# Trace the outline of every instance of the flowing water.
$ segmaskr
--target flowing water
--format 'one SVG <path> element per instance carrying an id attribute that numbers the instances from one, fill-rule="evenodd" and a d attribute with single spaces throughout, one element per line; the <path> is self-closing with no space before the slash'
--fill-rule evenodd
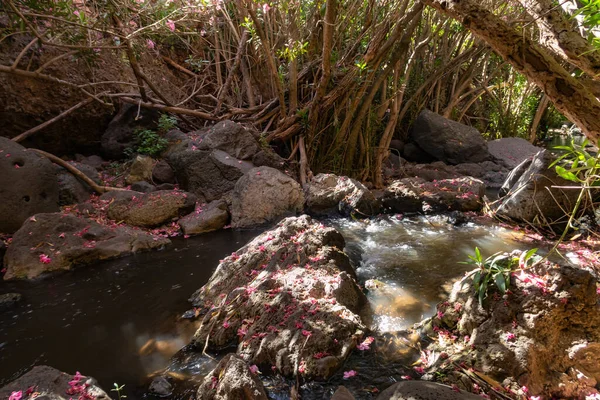
<path id="1" fill-rule="evenodd" d="M 452 283 L 466 272 L 472 270 L 473 266 L 458 263 L 468 260 L 468 255 L 473 254 L 475 246 L 480 249 L 484 257 L 500 251 L 510 251 L 514 249 L 528 249 L 530 246 L 517 242 L 520 234 L 493 224 L 469 222 L 456 226 L 448 222 L 448 216 L 439 216 L 404 218 L 400 216 L 392 216 L 365 222 L 340 219 L 332 222 L 347 239 L 346 251 L 357 266 L 357 274 L 361 283 L 365 283 L 375 316 L 373 328 L 383 332 L 389 332 L 404 329 L 433 314 L 436 304 L 449 292 Z"/>
<path id="2" fill-rule="evenodd" d="M 207 281 L 220 259 L 239 248 L 259 232 L 227 230 L 189 239 L 176 239 L 172 247 L 162 252 L 145 253 L 33 282 L 0 283 L 0 293 L 19 292 L 25 298 L 17 308 L 0 313 L 0 385 L 12 380 L 34 365 L 46 364 L 71 374 L 78 370 L 97 378 L 101 386 L 108 390 L 114 382 L 125 385 L 128 400 L 151 397 L 146 392 L 150 374 L 165 368 L 182 376 L 202 376 L 214 366 L 214 361 L 181 351 L 176 358 L 170 359 L 191 337 L 193 326 L 178 318 L 190 307 L 186 299 Z M 341 380 L 341 372 L 327 382 L 315 382 L 304 385 L 300 391 L 304 399 L 328 399 L 338 385 L 345 384 L 361 399 L 376 396 L 370 390 L 387 386 L 405 374 L 415 353 L 409 344 L 419 339 L 399 331 L 432 314 L 436 304 L 447 291 L 452 282 L 472 267 L 461 264 L 477 245 L 484 255 L 528 247 L 518 243 L 517 233 L 489 224 L 469 222 L 459 226 L 451 225 L 445 216 L 405 218 L 390 216 L 365 222 L 337 219 L 325 222 L 339 229 L 347 240 L 346 250 L 356 266 L 360 283 L 366 285 L 373 314 L 373 327 L 387 342 L 376 345 L 377 351 L 353 354 L 342 369 L 358 370 L 358 377 L 350 381 Z M 289 399 L 289 381 L 276 377 L 263 377 L 273 399 Z"/>

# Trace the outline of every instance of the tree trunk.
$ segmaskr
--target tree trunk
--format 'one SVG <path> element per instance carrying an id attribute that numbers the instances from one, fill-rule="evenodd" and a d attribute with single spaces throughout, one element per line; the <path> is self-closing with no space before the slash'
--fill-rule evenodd
<path id="1" fill-rule="evenodd" d="M 520 33 L 513 29 L 499 17 L 487 10 L 473 0 L 423 0 L 429 5 L 461 21 L 466 28 L 486 42 L 501 56 L 534 83 L 540 87 L 558 109 L 579 126 L 589 139 L 595 142 L 600 138 L 600 101 L 580 82 L 576 79 L 556 61 L 550 53 Z"/>

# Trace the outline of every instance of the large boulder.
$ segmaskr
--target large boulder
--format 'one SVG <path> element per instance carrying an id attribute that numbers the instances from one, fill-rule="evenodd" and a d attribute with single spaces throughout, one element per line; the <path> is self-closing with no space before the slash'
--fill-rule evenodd
<path id="1" fill-rule="evenodd" d="M 125 192 L 114 199 L 108 207 L 107 213 L 108 217 L 116 221 L 122 221 L 131 225 L 149 228 L 162 225 L 174 219 L 187 214 L 194 210 L 196 202 L 196 196 L 191 193 L 176 191 L 155 191 L 147 193 Z"/>
<path id="2" fill-rule="evenodd" d="M 204 400 L 267 400 L 268 398 L 262 383 L 257 374 L 257 371 L 252 371 L 243 359 L 234 354 L 227 354 L 203 380 L 202 384 L 199 386 L 196 398 Z"/>
<path id="3" fill-rule="evenodd" d="M 19 229 L 27 218 L 37 213 L 59 211 L 59 187 L 55 169 L 50 161 L 43 157 L 4 137 L 0 137 L 0 233 L 12 233 Z"/>
<path id="4" fill-rule="evenodd" d="M 190 300 L 202 317 L 202 323 L 192 339 L 192 345 L 200 351 L 206 347 L 215 350 L 237 344 L 237 354 L 248 363 L 257 365 L 261 370 L 278 372 L 286 376 L 301 375 L 305 377 L 328 378 L 339 368 L 363 335 L 365 328 L 358 315 L 367 300 L 354 279 L 355 274 L 348 258 L 342 251 L 345 245 L 343 236 L 333 228 L 327 228 L 305 216 L 286 218 L 275 228 L 262 234 L 221 262 L 207 284 L 195 293 Z"/>
<path id="5" fill-rule="evenodd" d="M 304 197 L 301 186 L 294 179 L 273 168 L 264 166 L 251 169 L 235 184 L 232 202 L 232 226 L 238 228 L 249 227 L 274 221 L 279 218 L 302 211 L 304 203 Z"/>
<path id="6" fill-rule="evenodd" d="M 365 216 L 371 216 L 379 213 L 379 205 L 374 196 L 364 185 L 357 181 L 344 176 L 339 177 L 332 174 L 318 174 L 306 185 L 305 192 L 307 210 L 311 213 L 318 215 L 325 215 L 333 213 L 339 213 L 343 215 L 348 215 L 355 213 Z"/>
<path id="7" fill-rule="evenodd" d="M 424 381 L 402 381 L 394 384 L 382 392 L 377 398 L 377 400 L 481 400 L 482 396 L 458 390 L 455 388 L 437 383 Z"/>
<path id="8" fill-rule="evenodd" d="M 583 398 L 587 395 L 598 395 L 597 384 L 600 380 L 600 305 L 597 288 L 600 283 L 594 273 L 570 266 L 561 266 L 546 261 L 512 274 L 510 280 L 510 291 L 503 296 L 491 284 L 488 289 L 488 295 L 481 306 L 476 296 L 472 279 L 465 279 L 455 283 L 448 301 L 438 305 L 437 316 L 432 319 L 432 323 L 439 335 L 449 339 L 442 343 L 437 343 L 428 349 L 430 353 L 443 351 L 449 356 L 447 364 L 453 370 L 453 366 L 464 362 L 470 367 L 516 391 L 525 386 L 528 390 L 527 396 L 541 396 L 545 398 Z M 518 262 L 520 255 L 518 251 L 510 255 Z M 465 352 L 465 343 L 469 351 Z"/>
<path id="9" fill-rule="evenodd" d="M 406 178 L 392 182 L 379 196 L 384 211 L 392 213 L 433 213 L 453 211 L 479 211 L 483 205 L 483 198 L 486 186 L 482 181 L 469 177 L 438 180 L 428 182 L 419 178 Z"/>
<path id="10" fill-rule="evenodd" d="M 160 115 L 158 111 L 145 108 L 140 108 L 136 105 L 126 103 L 122 103 L 118 112 L 111 121 L 102 136 L 101 141 L 101 146 L 103 154 L 110 159 L 120 159 L 125 157 L 125 150 L 133 148 L 137 144 L 137 139 L 135 133 L 140 130 L 151 129 L 156 129 L 158 120 Z"/>
<path id="11" fill-rule="evenodd" d="M 557 187 L 573 186 L 577 184 L 566 180 L 557 175 L 554 168 L 548 168 L 555 158 L 549 151 L 542 150 L 533 157 L 524 161 L 512 170 L 503 185 L 499 193 L 501 197 L 496 203 L 494 207 L 496 215 L 518 221 L 527 222 L 538 226 L 553 222 L 565 217 L 565 211 L 569 212 L 574 208 L 580 190 L 563 189 Z"/>
<path id="12" fill-rule="evenodd" d="M 457 164 L 469 162 L 477 163 L 488 160 L 490 156 L 487 150 L 487 144 L 481 135 L 476 129 L 448 119 L 428 110 L 424 110 L 419 114 L 412 127 L 410 134 L 411 139 L 418 144 L 421 149 L 437 160 L 445 162 L 449 164 Z"/>
<path id="13" fill-rule="evenodd" d="M 527 159 L 532 157 L 542 149 L 531 144 L 531 143 L 524 139 L 516 137 L 511 137 L 494 140 L 487 143 L 489 153 L 496 162 L 509 169 L 513 169 Z"/>
<path id="14" fill-rule="evenodd" d="M 223 195 L 231 191 L 234 187 L 237 181 L 247 172 L 254 167 L 252 163 L 245 161 L 239 160 L 225 152 L 221 150 L 199 150 L 192 148 L 171 153 L 166 159 L 174 170 L 177 180 L 182 188 L 197 195 L 209 201 L 220 199 Z"/>
<path id="15" fill-rule="evenodd" d="M 115 258 L 134 253 L 140 251 L 160 247 L 171 243 L 168 239 L 153 236 L 145 232 L 127 227 L 115 225 L 108 226 L 102 225 L 90 219 L 75 216 L 71 214 L 53 213 L 42 213 L 29 218 L 15 234 L 4 258 L 6 272 L 4 276 L 5 280 L 21 278 L 34 278 L 45 272 L 68 270 L 77 265 L 88 265 L 101 260 Z"/>
<path id="16" fill-rule="evenodd" d="M 65 373 L 51 367 L 42 365 L 33 367 L 30 371 L 0 389 L 0 399 L 7 399 L 12 398 L 21 399 L 58 400 L 67 400 L 75 398 L 83 399 L 106 400 L 111 400 L 106 392 L 98 386 L 94 378 L 83 376 L 78 372 L 73 375 Z M 14 398 L 10 396 L 14 394 Z"/>
<path id="17" fill-rule="evenodd" d="M 231 121 L 228 120 L 219 122 L 210 128 L 207 133 L 203 136 L 198 148 L 202 150 L 207 150 L 218 149 L 223 151 L 240 160 L 250 160 L 261 148 L 259 143 L 251 132 L 242 125 Z"/>
<path id="18" fill-rule="evenodd" d="M 185 234 L 189 235 L 205 233 L 221 229 L 228 223 L 230 215 L 229 214 L 226 202 L 222 200 L 216 200 L 206 205 L 198 206 L 195 211 L 177 221 Z"/>

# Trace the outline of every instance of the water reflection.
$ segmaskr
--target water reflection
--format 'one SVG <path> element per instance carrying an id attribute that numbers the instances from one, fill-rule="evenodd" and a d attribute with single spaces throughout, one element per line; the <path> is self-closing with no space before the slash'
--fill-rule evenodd
<path id="1" fill-rule="evenodd" d="M 466 260 L 477 245 L 485 256 L 500 251 L 509 251 L 515 249 L 528 249 L 528 245 L 518 242 L 519 233 L 489 223 L 485 224 L 471 222 L 458 226 L 450 224 L 446 216 L 403 218 L 399 216 L 393 216 L 366 221 L 335 220 L 331 223 L 340 230 L 346 239 L 346 249 L 357 267 L 357 275 L 368 290 L 368 296 L 374 312 L 374 327 L 383 333 L 405 329 L 434 312 L 435 306 L 450 289 L 453 281 L 472 269 L 472 266 L 458 263 Z"/>
<path id="2" fill-rule="evenodd" d="M 233 231 L 227 230 L 193 238 L 175 240 L 173 246 L 162 252 L 145 253 L 58 275 L 34 282 L 0 282 L 0 293 L 17 292 L 23 295 L 23 302 L 15 309 L 0 313 L 0 386 L 24 373 L 34 365 L 46 364 L 69 373 L 77 371 L 94 376 L 103 388 L 111 388 L 114 381 L 124 385 L 129 399 L 141 398 L 147 386 L 147 377 L 160 372 L 169 366 L 171 356 L 188 342 L 194 329 L 190 323 L 179 320 L 180 312 L 190 307 L 187 298 L 207 281 L 220 259 L 236 250 L 257 234 L 257 231 Z M 171 374 L 176 375 L 178 370 L 175 365 Z M 190 365 L 200 365 L 198 360 Z"/>

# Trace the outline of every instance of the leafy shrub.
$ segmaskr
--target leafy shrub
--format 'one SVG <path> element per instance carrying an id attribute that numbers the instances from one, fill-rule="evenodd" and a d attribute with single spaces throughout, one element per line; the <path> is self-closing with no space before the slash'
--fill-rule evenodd
<path id="1" fill-rule="evenodd" d="M 151 130 L 141 130 L 136 133 L 138 144 L 136 151 L 138 154 L 142 154 L 147 155 L 152 157 L 156 157 L 160 155 L 166 148 L 168 144 L 168 141 L 155 131 Z"/>
<path id="2" fill-rule="evenodd" d="M 157 131 L 148 129 L 139 130 L 135 133 L 137 145 L 135 148 L 130 148 L 126 150 L 126 154 L 131 155 L 135 153 L 156 157 L 160 155 L 166 148 L 168 144 L 168 140 L 163 137 L 164 134 L 177 126 L 177 120 L 173 117 L 163 113 L 159 119 L 157 126 Z"/>
<path id="3" fill-rule="evenodd" d="M 529 267 L 529 263 L 537 251 L 537 248 L 531 249 L 517 257 L 507 253 L 499 252 L 492 255 L 484 260 L 479 249 L 476 246 L 474 255 L 469 255 L 469 261 L 460 263 L 465 264 L 471 264 L 475 265 L 480 269 L 473 274 L 473 281 L 480 305 L 487 296 L 488 289 L 491 285 L 495 285 L 502 295 L 506 292 L 510 284 L 510 274 L 518 268 L 525 269 Z"/>

